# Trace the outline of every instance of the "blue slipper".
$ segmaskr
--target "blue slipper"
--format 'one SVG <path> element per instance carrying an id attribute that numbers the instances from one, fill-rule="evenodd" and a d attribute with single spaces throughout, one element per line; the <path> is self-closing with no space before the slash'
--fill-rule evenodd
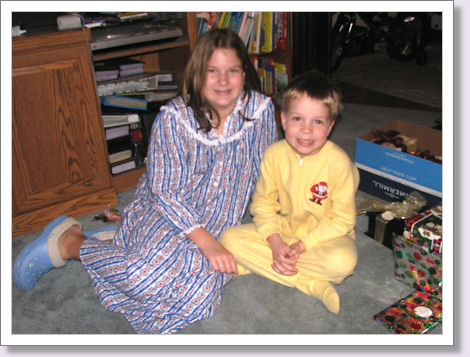
<path id="1" fill-rule="evenodd" d="M 69 228 L 74 225 L 78 225 L 82 229 L 81 223 L 75 219 L 67 216 L 59 216 L 48 224 L 43 231 L 40 236 L 26 246 L 20 253 L 16 259 L 13 268 L 13 280 L 16 286 L 22 290 L 28 290 L 34 287 L 39 278 L 54 267 L 63 267 L 66 263 L 60 255 L 58 244 L 59 237 Z"/>

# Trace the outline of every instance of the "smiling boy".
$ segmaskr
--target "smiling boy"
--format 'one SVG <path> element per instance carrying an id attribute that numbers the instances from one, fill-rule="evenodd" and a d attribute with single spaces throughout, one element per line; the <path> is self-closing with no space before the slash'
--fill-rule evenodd
<path id="1" fill-rule="evenodd" d="M 284 139 L 270 146 L 265 152 L 261 166 L 261 172 L 253 198 L 251 209 L 254 223 L 230 228 L 223 233 L 221 242 L 235 257 L 239 274 L 255 273 L 284 285 L 297 288 L 306 294 L 320 299 L 330 312 L 340 313 L 340 298 L 332 284 L 339 284 L 354 271 L 357 261 L 357 251 L 355 245 L 355 194 L 359 180 L 358 171 L 345 152 L 328 138 L 336 122 L 341 106 L 339 94 L 326 76 L 317 71 L 310 71 L 295 78 L 284 91 L 281 112 L 281 122 L 285 135 Z"/>

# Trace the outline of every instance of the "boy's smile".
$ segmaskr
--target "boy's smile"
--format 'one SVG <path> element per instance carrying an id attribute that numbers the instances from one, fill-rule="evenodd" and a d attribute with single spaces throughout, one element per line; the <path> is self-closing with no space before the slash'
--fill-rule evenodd
<path id="1" fill-rule="evenodd" d="M 314 99 L 304 94 L 299 97 L 291 99 L 287 112 L 281 112 L 281 123 L 285 133 L 285 138 L 292 148 L 302 157 L 313 155 L 319 152 L 326 142 L 335 122 L 330 119 L 330 110 L 321 100 Z"/>

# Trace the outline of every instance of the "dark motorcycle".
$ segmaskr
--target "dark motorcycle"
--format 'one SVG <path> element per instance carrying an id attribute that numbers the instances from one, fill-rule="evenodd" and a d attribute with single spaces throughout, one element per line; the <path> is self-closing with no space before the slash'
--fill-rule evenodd
<path id="1" fill-rule="evenodd" d="M 344 57 L 348 57 L 375 52 L 376 44 L 384 40 L 388 55 L 399 60 L 410 60 L 415 59 L 419 65 L 424 65 L 427 61 L 427 54 L 425 50 L 426 39 L 425 36 L 425 17 L 424 13 L 398 13 L 394 18 L 384 13 L 339 13 L 336 21 L 331 31 L 330 60 L 330 72 L 336 71 Z M 358 24 L 359 17 L 362 21 L 363 25 Z"/>

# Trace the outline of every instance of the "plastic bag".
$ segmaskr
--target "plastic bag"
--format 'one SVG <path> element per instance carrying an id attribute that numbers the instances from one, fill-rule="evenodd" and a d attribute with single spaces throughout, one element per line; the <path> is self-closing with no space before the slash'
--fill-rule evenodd
<path id="1" fill-rule="evenodd" d="M 407 219 L 418 214 L 427 203 L 424 197 L 416 191 L 414 191 L 405 196 L 404 200 L 400 202 L 384 202 L 376 199 L 360 200 L 356 201 L 356 214 L 364 214 L 368 212 L 390 212 L 393 214 L 394 218 Z"/>

